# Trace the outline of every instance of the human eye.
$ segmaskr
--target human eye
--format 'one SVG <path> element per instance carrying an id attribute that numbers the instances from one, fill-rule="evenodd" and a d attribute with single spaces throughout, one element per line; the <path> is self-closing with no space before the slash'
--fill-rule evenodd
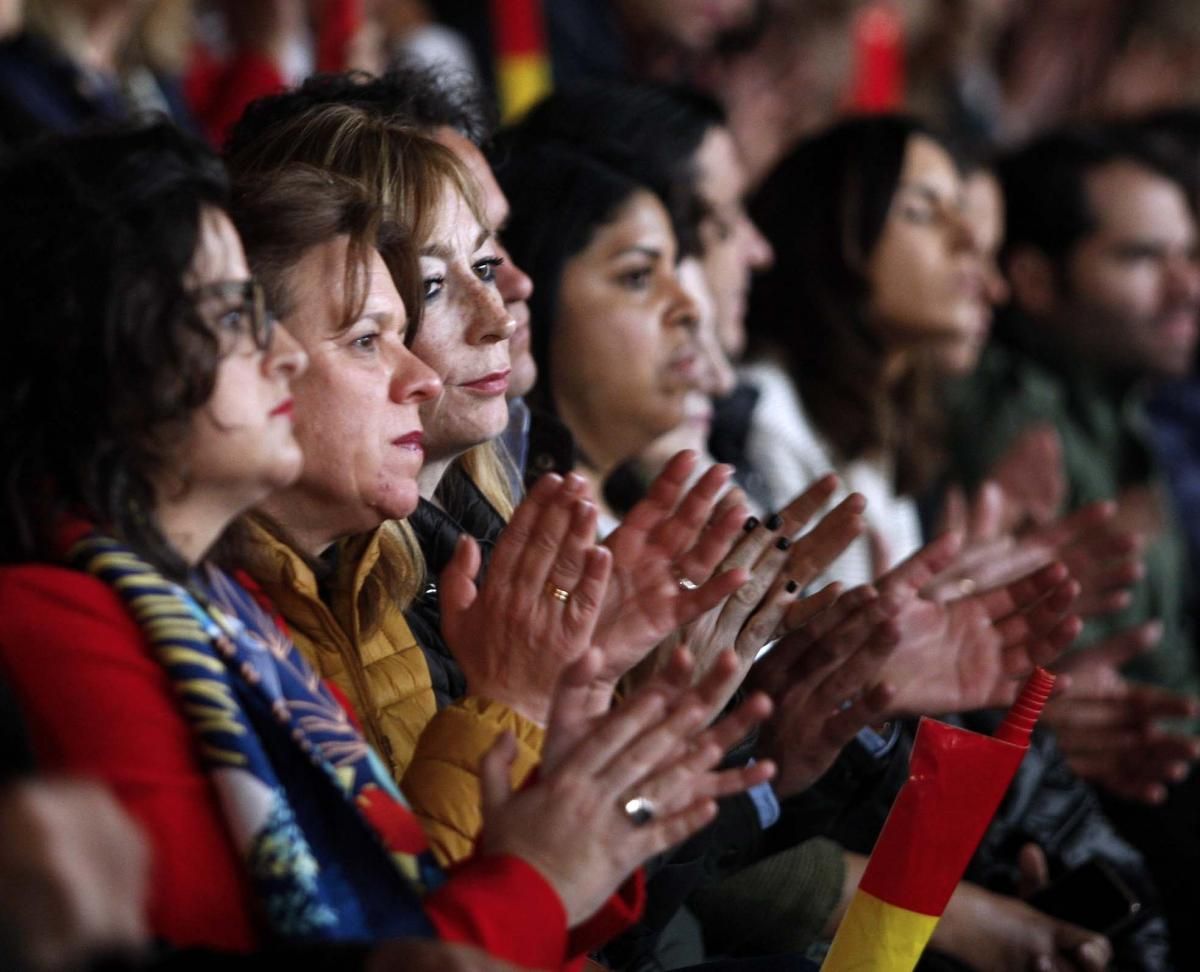
<path id="1" fill-rule="evenodd" d="M 427 303 L 435 299 L 444 290 L 445 279 L 443 275 L 428 275 L 423 278 L 423 294 L 425 302 Z"/>
<path id="2" fill-rule="evenodd" d="M 649 265 L 644 265 L 627 269 L 619 274 L 617 278 L 619 284 L 626 289 L 634 291 L 643 291 L 648 288 L 654 271 L 653 267 Z"/>
<path id="3" fill-rule="evenodd" d="M 218 326 L 221 331 L 237 335 L 243 333 L 246 329 L 245 325 L 246 315 L 245 308 L 235 307 L 224 310 L 218 317 Z"/>
<path id="4" fill-rule="evenodd" d="M 504 263 L 504 258 L 497 256 L 492 256 L 478 260 L 474 265 L 473 269 L 477 277 L 484 282 L 491 283 L 495 282 L 497 268 Z"/>

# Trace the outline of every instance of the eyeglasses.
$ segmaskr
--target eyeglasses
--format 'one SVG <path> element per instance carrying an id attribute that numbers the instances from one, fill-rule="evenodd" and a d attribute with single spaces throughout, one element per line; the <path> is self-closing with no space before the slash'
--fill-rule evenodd
<path id="1" fill-rule="evenodd" d="M 190 296 L 204 317 L 212 324 L 222 342 L 248 335 L 259 350 L 266 350 L 270 347 L 276 319 L 267 311 L 263 289 L 256 279 L 235 281 L 221 281 L 203 285 L 191 291 Z"/>

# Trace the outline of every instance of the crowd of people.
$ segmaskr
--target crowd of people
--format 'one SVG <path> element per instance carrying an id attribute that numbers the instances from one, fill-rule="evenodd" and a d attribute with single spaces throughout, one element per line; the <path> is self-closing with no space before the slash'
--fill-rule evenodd
<path id="1" fill-rule="evenodd" d="M 581 0 L 491 5 L 493 22 L 541 17 L 554 88 L 501 125 L 463 18 L 425 3 L 32 0 L 0 13 L 0 305 L 10 330 L 0 381 L 0 965 L 25 972 L 291 967 L 301 970 L 707 969 L 718 972 L 816 968 L 848 905 L 908 768 L 922 715 L 988 733 L 1037 665 L 1060 676 L 1028 755 L 933 935 L 921 969 L 1183 971 L 1200 967 L 1200 675 L 1193 576 L 1200 559 L 1200 261 L 1200 108 L 1171 107 L 1068 122 L 1012 97 L 980 101 L 978 50 L 1004 33 L 999 4 Z M 911 111 L 842 112 L 805 67 L 834 34 L 861 63 L 837 90 L 886 88 L 899 29 L 909 32 Z M 1116 5 L 1083 18 L 1119 53 L 1112 77 L 1129 79 L 1149 48 L 1142 20 L 1113 39 Z M 1010 60 L 1035 46 L 1056 2 L 1030 14 Z"/>

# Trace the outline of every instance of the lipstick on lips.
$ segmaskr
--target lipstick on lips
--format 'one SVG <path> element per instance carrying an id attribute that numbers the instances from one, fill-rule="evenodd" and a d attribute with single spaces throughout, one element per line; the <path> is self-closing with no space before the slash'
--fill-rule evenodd
<path id="1" fill-rule="evenodd" d="M 278 404 L 269 414 L 271 417 L 282 416 L 286 416 L 291 417 L 294 413 L 294 399 L 288 398 Z"/>
<path id="2" fill-rule="evenodd" d="M 486 395 L 504 394 L 508 387 L 508 380 L 511 369 L 506 369 L 494 372 L 472 381 L 462 383 L 461 387 Z"/>
<path id="3" fill-rule="evenodd" d="M 418 452 L 423 452 L 423 443 L 424 435 L 422 430 L 415 430 L 392 440 L 392 444 L 398 447 Z"/>

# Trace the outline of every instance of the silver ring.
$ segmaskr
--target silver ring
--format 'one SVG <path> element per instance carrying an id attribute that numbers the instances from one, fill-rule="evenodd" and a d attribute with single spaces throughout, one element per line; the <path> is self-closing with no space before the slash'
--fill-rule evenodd
<path id="1" fill-rule="evenodd" d="M 636 826 L 641 826 L 653 820 L 657 812 L 657 807 L 651 799 L 640 796 L 636 796 L 624 802 L 622 809 L 629 820 Z"/>
<path id="2" fill-rule="evenodd" d="M 681 576 L 677 579 L 680 588 L 686 591 L 693 591 L 697 590 L 699 586 L 693 581 L 686 577 Z"/>

